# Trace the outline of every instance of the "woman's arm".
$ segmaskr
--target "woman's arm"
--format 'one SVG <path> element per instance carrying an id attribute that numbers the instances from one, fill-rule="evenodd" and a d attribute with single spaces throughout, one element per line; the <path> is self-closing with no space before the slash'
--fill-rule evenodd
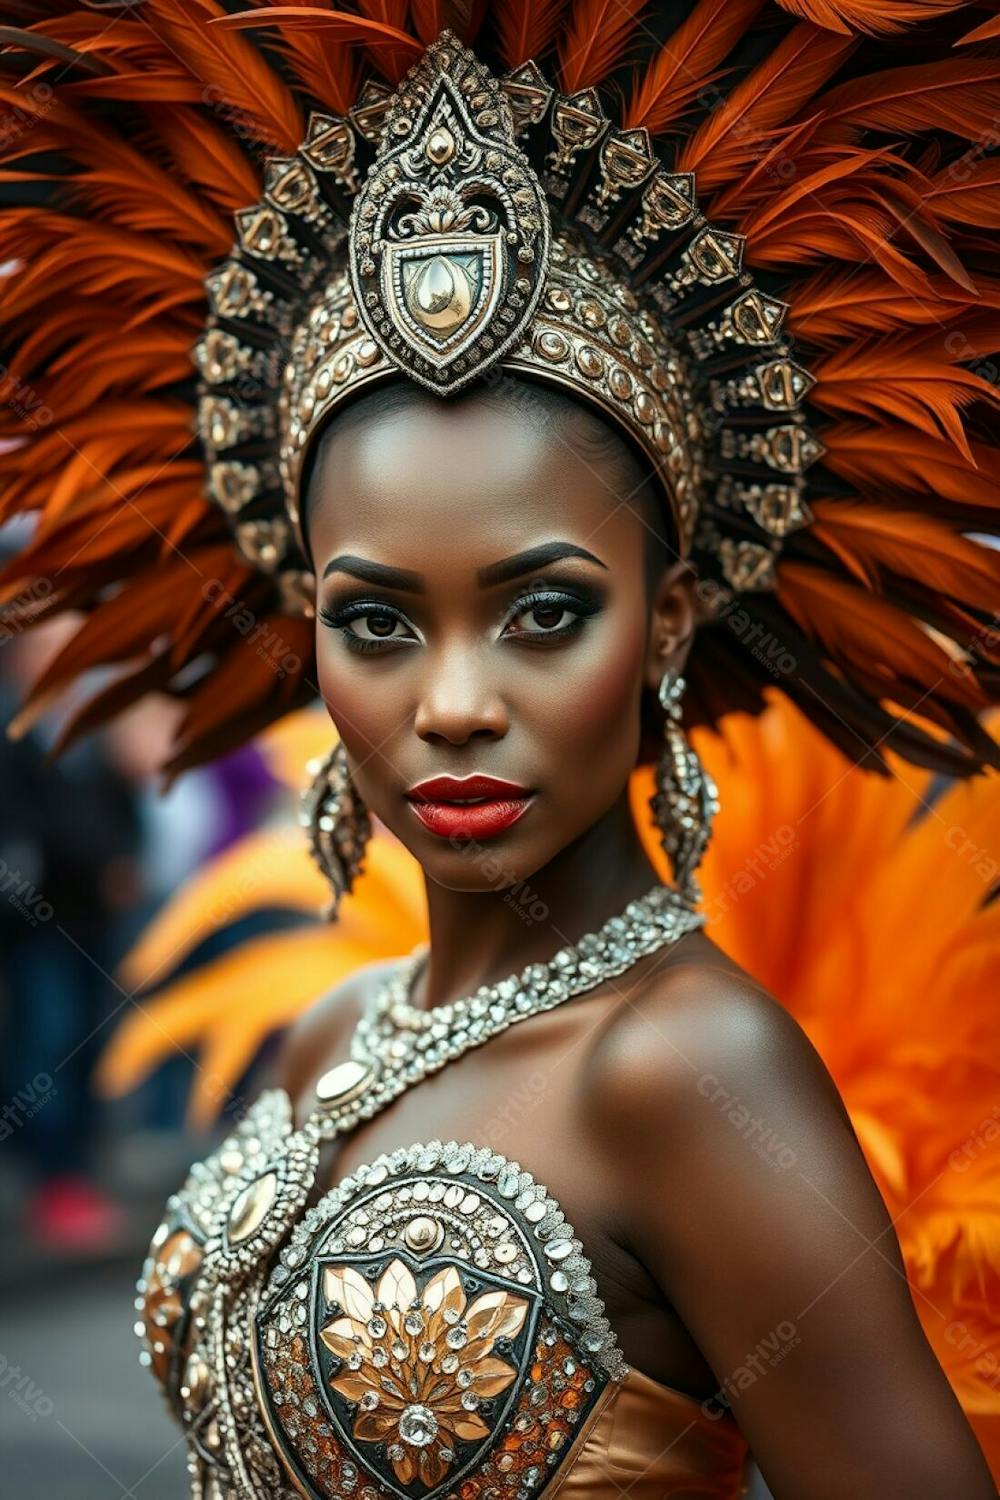
<path id="1" fill-rule="evenodd" d="M 726 972 L 697 967 L 674 971 L 641 1006 L 626 1005 L 599 1047 L 594 1076 L 604 1079 L 599 1131 L 625 1192 L 622 1209 L 633 1251 L 653 1274 L 708 1360 L 719 1380 L 719 1398 L 705 1409 L 730 1407 L 776 1500 L 994 1500 L 997 1491 L 977 1441 L 918 1321 L 895 1233 L 830 1075 L 802 1029 L 776 1002 Z"/>

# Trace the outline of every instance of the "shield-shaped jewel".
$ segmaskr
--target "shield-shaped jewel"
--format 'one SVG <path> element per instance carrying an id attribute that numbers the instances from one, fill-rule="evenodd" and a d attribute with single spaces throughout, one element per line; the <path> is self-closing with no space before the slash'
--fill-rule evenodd
<path id="1" fill-rule="evenodd" d="M 500 234 L 450 237 L 435 235 L 387 246 L 382 263 L 382 293 L 398 332 L 437 370 L 447 374 L 477 338 L 496 310 L 502 286 L 501 239 Z"/>

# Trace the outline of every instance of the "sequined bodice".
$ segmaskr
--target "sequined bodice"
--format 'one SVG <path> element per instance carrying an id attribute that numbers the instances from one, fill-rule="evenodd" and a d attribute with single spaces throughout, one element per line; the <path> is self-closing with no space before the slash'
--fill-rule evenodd
<path id="1" fill-rule="evenodd" d="M 312 1206 L 305 1206 L 316 1171 L 316 1146 L 293 1129 L 290 1100 L 281 1090 L 264 1093 L 217 1153 L 195 1167 L 155 1235 L 138 1292 L 144 1352 L 187 1436 L 193 1496 L 375 1500 L 528 1500 L 540 1492 L 592 1499 L 627 1486 L 633 1500 L 698 1494 L 733 1500 L 742 1493 L 746 1445 L 731 1418 L 628 1368 L 610 1328 L 584 1250 L 554 1199 L 519 1164 L 472 1143 L 417 1143 L 363 1164 Z"/>

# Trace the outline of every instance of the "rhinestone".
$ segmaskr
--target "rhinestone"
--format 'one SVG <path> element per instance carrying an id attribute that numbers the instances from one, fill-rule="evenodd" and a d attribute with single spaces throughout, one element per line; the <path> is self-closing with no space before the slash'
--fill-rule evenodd
<path id="1" fill-rule="evenodd" d="M 332 1106 L 348 1102 L 359 1094 L 374 1079 L 374 1069 L 370 1063 L 356 1060 L 349 1060 L 334 1067 L 323 1074 L 316 1085 L 315 1092 L 317 1100 L 323 1105 Z"/>
<path id="2" fill-rule="evenodd" d="M 445 1373 L 454 1373 L 459 1367 L 459 1358 L 453 1353 L 446 1353 L 441 1359 L 440 1364 L 441 1370 Z"/>
<path id="3" fill-rule="evenodd" d="M 651 425 L 655 420 L 657 412 L 656 404 L 652 397 L 645 391 L 640 391 L 635 398 L 634 405 L 634 410 L 637 417 L 644 425 Z"/>
<path id="4" fill-rule="evenodd" d="M 380 1398 L 378 1393 L 373 1390 L 367 1390 L 362 1395 L 359 1402 L 361 1409 L 365 1411 L 370 1411 L 376 1408 L 379 1404 Z"/>
<path id="5" fill-rule="evenodd" d="M 618 399 L 625 400 L 629 398 L 633 389 L 633 381 L 630 373 L 621 366 L 616 365 L 611 370 L 608 377 L 609 388 L 614 396 Z"/>
<path id="6" fill-rule="evenodd" d="M 404 1319 L 404 1330 L 411 1335 L 416 1335 L 422 1332 L 424 1328 L 424 1322 L 422 1314 L 418 1311 L 414 1310 L 407 1313 Z"/>
<path id="7" fill-rule="evenodd" d="M 239 1194 L 230 1212 L 227 1230 L 230 1246 L 244 1242 L 261 1226 L 276 1198 L 278 1189 L 277 1174 L 270 1172 L 247 1187 Z"/>
<path id="8" fill-rule="evenodd" d="M 571 1241 L 563 1238 L 551 1241 L 545 1246 L 545 1254 L 550 1260 L 557 1261 L 563 1260 L 572 1253 L 573 1246 Z"/>
<path id="9" fill-rule="evenodd" d="M 472 1391 L 464 1391 L 460 1399 L 462 1407 L 467 1410 L 472 1411 L 476 1410 L 480 1404 L 480 1398 Z"/>
<path id="10" fill-rule="evenodd" d="M 459 1327 L 455 1327 L 450 1329 L 446 1336 L 446 1342 L 451 1349 L 455 1350 L 463 1347 L 467 1342 L 467 1334 Z"/>
<path id="11" fill-rule="evenodd" d="M 419 1447 L 427 1445 L 434 1439 L 438 1430 L 438 1421 L 431 1409 L 424 1404 L 416 1403 L 406 1407 L 399 1418 L 398 1428 L 400 1437 L 408 1444 Z"/>
<path id="12" fill-rule="evenodd" d="M 534 349 L 542 358 L 550 362 L 558 362 L 564 360 L 569 354 L 569 343 L 560 333 L 550 330 L 544 330 L 537 334 L 534 341 Z"/>
<path id="13" fill-rule="evenodd" d="M 404 1243 L 412 1250 L 418 1253 L 428 1253 L 438 1248 L 444 1237 L 444 1230 L 442 1225 L 437 1219 L 422 1215 L 411 1220 L 406 1226 L 403 1232 Z"/>
<path id="14" fill-rule="evenodd" d="M 604 371 L 604 362 L 602 356 L 593 346 L 583 345 L 576 352 L 575 360 L 577 367 L 583 375 L 590 379 L 600 378 Z"/>
<path id="15" fill-rule="evenodd" d="M 380 1315 L 376 1314 L 369 1319 L 366 1326 L 369 1334 L 374 1338 L 381 1338 L 387 1332 L 387 1324 L 385 1319 Z"/>

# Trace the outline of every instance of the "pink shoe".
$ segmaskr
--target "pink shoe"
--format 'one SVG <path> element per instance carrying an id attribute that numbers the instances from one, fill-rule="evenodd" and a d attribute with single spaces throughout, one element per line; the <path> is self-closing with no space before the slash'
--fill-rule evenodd
<path id="1" fill-rule="evenodd" d="M 27 1228 L 36 1241 L 46 1249 L 60 1253 L 101 1253 L 115 1248 L 121 1240 L 125 1222 L 124 1212 L 108 1195 L 83 1176 L 63 1176 L 50 1179 L 37 1189 L 26 1205 Z"/>

